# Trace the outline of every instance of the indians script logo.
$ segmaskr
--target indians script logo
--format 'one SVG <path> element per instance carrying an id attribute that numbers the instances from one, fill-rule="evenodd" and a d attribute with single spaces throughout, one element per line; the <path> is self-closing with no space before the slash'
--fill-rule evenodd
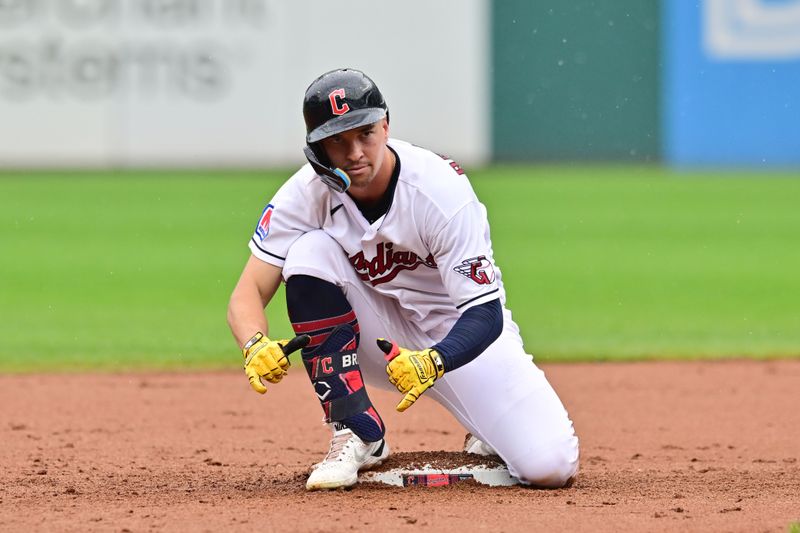
<path id="1" fill-rule="evenodd" d="M 405 270 L 414 270 L 421 265 L 430 268 L 438 268 L 431 253 L 424 259 L 411 251 L 395 251 L 392 243 L 381 243 L 377 245 L 376 256 L 370 260 L 366 259 L 362 251 L 348 258 L 360 278 L 374 286 L 391 281 L 401 272 Z"/>
<path id="2" fill-rule="evenodd" d="M 472 280 L 479 285 L 489 285 L 495 281 L 495 274 L 494 269 L 491 263 L 484 255 L 464 260 L 458 265 L 454 267 L 454 271 Z"/>

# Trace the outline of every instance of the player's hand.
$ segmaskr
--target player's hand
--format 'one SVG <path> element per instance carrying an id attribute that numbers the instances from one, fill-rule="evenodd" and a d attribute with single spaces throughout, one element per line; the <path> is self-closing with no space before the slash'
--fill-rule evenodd
<path id="1" fill-rule="evenodd" d="M 377 339 L 377 345 L 386 355 L 387 362 L 386 370 L 390 381 L 405 396 L 396 407 L 397 411 L 403 412 L 409 407 L 429 388 L 433 385 L 435 380 L 441 377 L 444 373 L 444 365 L 441 356 L 436 350 L 428 349 L 417 351 L 401 348 L 395 343 L 382 339 Z"/>
<path id="2" fill-rule="evenodd" d="M 245 372 L 253 389 L 263 395 L 267 390 L 262 381 L 262 377 L 271 383 L 278 383 L 287 372 L 290 365 L 288 355 L 295 351 L 304 347 L 310 342 L 310 337 L 306 335 L 301 335 L 289 340 L 272 341 L 259 332 L 246 343 L 242 351 L 245 359 L 244 366 Z"/>

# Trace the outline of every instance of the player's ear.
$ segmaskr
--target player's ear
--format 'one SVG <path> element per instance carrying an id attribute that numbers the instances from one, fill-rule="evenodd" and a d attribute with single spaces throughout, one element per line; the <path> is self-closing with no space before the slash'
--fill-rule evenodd
<path id="1" fill-rule="evenodd" d="M 388 138 L 389 134 L 389 124 L 387 118 L 383 118 L 381 121 L 381 127 L 385 137 Z"/>

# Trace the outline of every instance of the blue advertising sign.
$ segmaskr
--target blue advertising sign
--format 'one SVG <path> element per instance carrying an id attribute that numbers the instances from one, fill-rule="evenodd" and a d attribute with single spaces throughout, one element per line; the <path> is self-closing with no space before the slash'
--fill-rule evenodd
<path id="1" fill-rule="evenodd" d="M 662 96 L 663 154 L 666 162 L 679 166 L 705 165 L 722 166 L 800 166 L 800 0 L 664 0 L 663 5 L 663 62 Z"/>

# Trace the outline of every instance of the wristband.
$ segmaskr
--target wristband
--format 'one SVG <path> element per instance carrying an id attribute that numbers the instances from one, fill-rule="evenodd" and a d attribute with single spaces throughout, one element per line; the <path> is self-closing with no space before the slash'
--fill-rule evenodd
<path id="1" fill-rule="evenodd" d="M 255 335 L 246 342 L 242 349 L 244 355 L 246 356 L 249 349 L 260 340 L 265 337 L 261 332 L 257 332 Z"/>
<path id="2" fill-rule="evenodd" d="M 430 349 L 429 352 L 431 359 L 434 364 L 436 368 L 436 378 L 440 377 L 445 373 L 444 364 L 441 356 L 435 349 Z"/>

